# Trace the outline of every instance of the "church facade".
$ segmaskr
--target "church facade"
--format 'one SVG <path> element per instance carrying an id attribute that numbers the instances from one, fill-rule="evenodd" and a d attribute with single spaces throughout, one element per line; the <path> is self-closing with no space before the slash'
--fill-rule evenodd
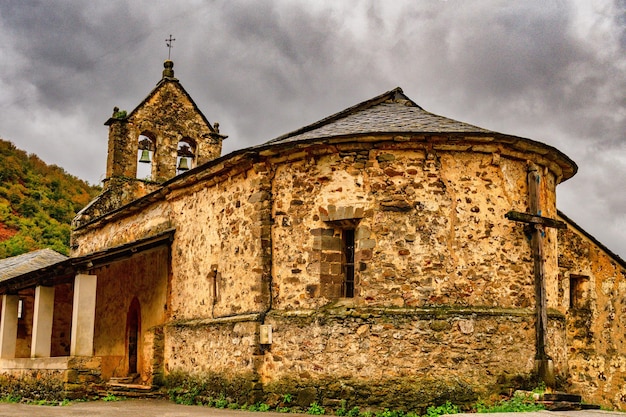
<path id="1" fill-rule="evenodd" d="M 269 142 L 221 156 L 221 145 L 226 136 L 204 116 L 175 77 L 172 62 L 167 60 L 161 81 L 142 103 L 127 115 L 117 109 L 109 120 L 107 172 L 103 193 L 78 214 L 74 222 L 71 258 L 0 282 L 3 299 L 0 368 L 13 373 L 38 367 L 52 377 L 76 370 L 74 384 L 87 384 L 131 375 L 136 383 L 157 385 L 172 377 L 213 381 L 215 389 L 245 404 L 292 394 L 301 405 L 342 401 L 374 407 L 423 407 L 433 403 L 471 401 L 490 392 L 542 382 L 583 395 L 584 400 L 626 409 L 626 350 L 624 346 L 626 263 L 556 209 L 556 186 L 576 174 L 577 165 L 558 149 L 532 140 L 498 133 L 428 113 L 397 88 Z M 12 327 L 3 325 L 20 299 L 32 314 L 15 342 Z M 40 332 L 36 312 L 42 304 L 53 309 L 49 332 Z M 39 354 L 34 353 L 36 345 L 48 346 Z"/>

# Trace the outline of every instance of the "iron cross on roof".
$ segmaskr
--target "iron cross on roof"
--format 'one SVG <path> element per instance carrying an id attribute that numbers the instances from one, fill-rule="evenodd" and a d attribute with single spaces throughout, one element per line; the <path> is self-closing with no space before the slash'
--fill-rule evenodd
<path id="1" fill-rule="evenodd" d="M 173 46 L 173 41 L 177 40 L 174 37 L 173 39 L 171 33 L 168 40 L 167 38 L 165 41 L 168 48 L 168 60 L 170 60 L 171 53 L 171 49 Z"/>

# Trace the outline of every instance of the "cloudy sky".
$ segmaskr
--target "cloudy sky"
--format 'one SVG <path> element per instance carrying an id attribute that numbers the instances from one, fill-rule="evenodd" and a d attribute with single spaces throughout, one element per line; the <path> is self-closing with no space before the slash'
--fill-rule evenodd
<path id="1" fill-rule="evenodd" d="M 493 0 L 403 0 L 385 1 L 332 0 L 118 1 L 54 1 L 0 0 L 0 137 L 94 184 L 105 176 L 107 129 L 103 124 L 115 106 L 131 111 L 158 82 L 168 52 L 164 41 L 171 33 L 176 40 L 172 52 L 176 75 L 210 121 L 219 121 L 221 132 L 230 136 L 225 143 L 225 152 L 258 144 L 399 86 L 410 98 L 431 112 L 496 131 L 534 139 L 559 148 L 579 164 L 579 173 L 559 187 L 557 207 L 620 256 L 626 259 L 626 0 L 515 1 Z"/>

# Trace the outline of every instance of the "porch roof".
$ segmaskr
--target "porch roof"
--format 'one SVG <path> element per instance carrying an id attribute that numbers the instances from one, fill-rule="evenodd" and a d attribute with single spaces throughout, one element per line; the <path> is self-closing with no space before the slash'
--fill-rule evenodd
<path id="1" fill-rule="evenodd" d="M 65 282 L 79 273 L 87 273 L 95 268 L 130 257 L 137 253 L 168 243 L 172 240 L 175 229 L 171 228 L 131 243 L 105 249 L 79 257 L 67 257 L 49 249 L 45 249 L 14 257 L 0 260 L 0 294 L 13 293 L 22 289 L 39 285 L 53 285 L 54 283 Z"/>
<path id="2" fill-rule="evenodd" d="M 0 282 L 6 281 L 16 277 L 36 271 L 52 267 L 69 259 L 68 257 L 51 249 L 46 248 L 34 251 L 24 254 L 0 260 Z"/>

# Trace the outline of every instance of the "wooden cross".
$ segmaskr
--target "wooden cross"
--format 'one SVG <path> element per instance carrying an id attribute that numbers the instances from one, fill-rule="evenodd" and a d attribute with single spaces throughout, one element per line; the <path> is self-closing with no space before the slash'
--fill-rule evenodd
<path id="1" fill-rule="evenodd" d="M 171 50 L 172 47 L 173 49 L 173 41 L 177 40 L 171 37 L 173 36 L 170 34 L 168 39 L 165 40 L 166 44 L 168 48 L 168 60 L 170 60 Z"/>
<path id="2" fill-rule="evenodd" d="M 544 228 L 548 227 L 560 229 L 564 229 L 568 226 L 561 221 L 541 216 L 540 195 L 540 184 L 541 178 L 538 165 L 529 162 L 528 171 L 529 213 L 510 211 L 504 216 L 510 220 L 525 223 L 532 227 L 531 246 L 532 250 L 536 301 L 536 359 L 538 363 L 539 378 L 549 387 L 554 387 L 554 375 L 549 357 L 546 352 L 547 320 L 546 286 L 545 279 L 543 244 L 543 239 L 545 235 Z"/>

